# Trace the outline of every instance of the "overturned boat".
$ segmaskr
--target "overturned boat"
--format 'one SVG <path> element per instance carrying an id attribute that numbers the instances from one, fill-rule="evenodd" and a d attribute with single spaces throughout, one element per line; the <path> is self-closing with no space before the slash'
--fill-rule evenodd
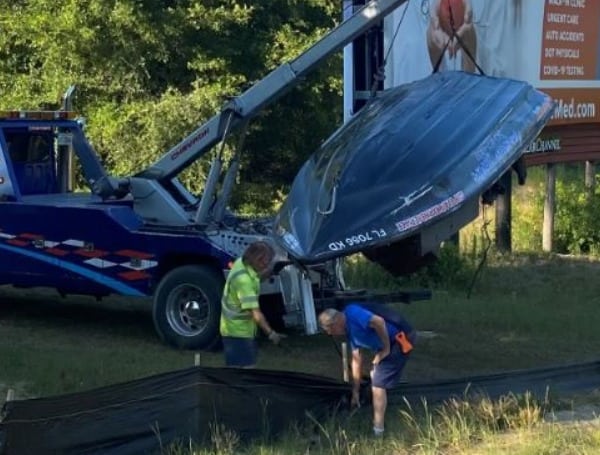
<path id="1" fill-rule="evenodd" d="M 303 263 L 315 263 L 360 252 L 395 274 L 412 273 L 434 256 L 441 243 L 478 216 L 480 196 L 489 191 L 504 173 L 517 166 L 524 151 L 550 119 L 555 108 L 552 99 L 525 82 L 484 76 L 461 72 L 443 72 L 415 82 L 384 91 L 374 98 L 332 136 L 304 165 L 294 180 L 290 193 L 275 221 L 274 232 L 279 244 L 293 257 Z"/>

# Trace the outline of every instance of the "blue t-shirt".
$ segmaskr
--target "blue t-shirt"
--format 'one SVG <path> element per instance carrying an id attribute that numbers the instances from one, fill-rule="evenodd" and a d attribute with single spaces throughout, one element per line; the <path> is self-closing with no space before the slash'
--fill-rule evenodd
<path id="1" fill-rule="evenodd" d="M 343 310 L 346 317 L 346 332 L 350 345 L 351 349 L 364 348 L 369 349 L 375 352 L 380 351 L 383 347 L 381 340 L 378 334 L 373 328 L 369 327 L 369 323 L 374 314 L 367 310 L 356 304 L 350 304 Z M 395 326 L 387 321 L 385 321 L 389 337 L 391 343 L 398 330 Z"/>

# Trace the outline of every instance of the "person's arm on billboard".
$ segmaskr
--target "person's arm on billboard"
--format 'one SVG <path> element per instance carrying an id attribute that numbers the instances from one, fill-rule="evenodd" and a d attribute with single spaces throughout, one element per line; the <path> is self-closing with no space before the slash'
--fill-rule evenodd
<path id="1" fill-rule="evenodd" d="M 435 67 L 438 62 L 441 58 L 443 52 L 450 38 L 441 26 L 439 14 L 441 0 L 434 0 L 430 9 L 430 18 L 427 30 L 427 44 L 432 67 Z"/>
<path id="2" fill-rule="evenodd" d="M 473 22 L 473 12 L 471 0 L 463 0 L 464 8 L 464 19 L 462 25 L 457 29 L 456 33 L 462 43 L 472 58 L 470 58 L 465 52 L 462 57 L 462 62 L 463 70 L 469 72 L 476 72 L 476 67 L 475 63 L 472 59 L 476 59 L 477 40 L 476 33 Z M 455 55 L 461 47 L 461 44 L 455 38 L 449 47 L 453 48 L 450 51 L 451 55 Z"/>

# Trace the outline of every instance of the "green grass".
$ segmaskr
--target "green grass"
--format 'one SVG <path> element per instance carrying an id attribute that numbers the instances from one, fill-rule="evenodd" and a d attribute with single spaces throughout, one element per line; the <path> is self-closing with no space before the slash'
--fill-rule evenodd
<path id="1" fill-rule="evenodd" d="M 465 290 L 433 290 L 433 300 L 398 306 L 421 331 L 434 331 L 435 338 L 422 338 L 405 372 L 406 380 L 424 380 L 595 359 L 600 351 L 600 296 L 595 278 L 600 270 L 600 263 L 574 259 L 524 257 L 507 262 L 487 265 L 469 299 Z M 6 289 L 0 295 L 0 384 L 18 384 L 20 396 L 36 396 L 78 391 L 193 365 L 194 353 L 173 350 L 160 344 L 153 330 L 149 302 L 135 302 L 116 298 L 104 303 L 81 297 L 62 299 L 50 291 L 38 292 Z M 281 349 L 262 342 L 259 367 L 299 371 L 341 378 L 339 355 L 329 337 L 292 335 Z M 221 353 L 202 352 L 201 361 L 204 366 L 222 366 Z"/>
<path id="2" fill-rule="evenodd" d="M 306 428 L 294 427 L 282 438 L 268 443 L 258 442 L 249 446 L 241 445 L 235 434 L 222 427 L 213 428 L 211 445 L 207 447 L 174 446 L 166 453 L 173 454 L 217 454 L 221 455 L 238 454 L 320 454 L 359 455 L 420 454 L 424 455 L 457 454 L 532 454 L 596 454 L 600 447 L 600 427 L 597 421 L 558 423 L 546 422 L 543 417 L 549 403 L 539 403 L 526 395 L 521 397 L 507 396 L 495 401 L 484 398 L 470 401 L 452 400 L 441 406 L 431 408 L 425 403 L 415 409 L 407 406 L 389 411 L 387 419 L 385 439 L 375 439 L 363 430 L 369 426 L 370 411 L 366 409 L 352 418 L 339 416 L 326 422 L 314 422 L 318 429 L 317 434 L 310 435 Z"/>
<path id="3" fill-rule="evenodd" d="M 596 359 L 600 350 L 600 310 L 600 295 L 596 279 L 600 270 L 600 261 L 581 258 L 522 254 L 508 257 L 491 256 L 476 280 L 470 296 L 467 289 L 434 289 L 433 300 L 398 306 L 420 330 L 434 332 L 437 336 L 430 339 L 421 339 L 417 350 L 405 373 L 413 378 L 435 378 L 514 369 L 527 368 Z M 358 276 L 367 276 L 370 272 L 362 273 L 361 267 L 373 268 L 362 264 L 353 273 Z M 379 281 L 394 283 L 384 276 Z"/>
<path id="4" fill-rule="evenodd" d="M 500 266 L 488 268 L 469 300 L 462 292 L 438 292 L 433 302 L 423 303 L 407 310 L 417 326 L 422 329 L 432 330 L 440 335 L 420 345 L 420 351 L 427 355 L 434 366 L 449 369 L 456 374 L 477 369 L 487 371 L 530 367 L 563 362 L 596 358 L 600 348 L 600 337 L 597 329 L 600 323 L 600 297 L 597 293 L 595 276 L 600 268 L 566 261 L 556 261 L 551 263 L 520 266 L 515 270 Z"/>
<path id="5" fill-rule="evenodd" d="M 509 257 L 491 257 L 468 298 L 466 289 L 434 289 L 433 300 L 399 306 L 419 330 L 433 332 L 433 338 L 422 337 L 405 371 L 404 379 L 410 381 L 431 380 L 597 359 L 600 351 L 600 296 L 597 277 L 600 272 L 600 261 L 545 255 L 523 254 Z M 52 291 L 27 291 L 2 288 L 0 292 L 0 402 L 4 399 L 6 388 L 13 388 L 18 398 L 44 396 L 84 390 L 194 365 L 194 352 L 172 350 L 162 345 L 154 333 L 148 302 L 114 298 L 101 303 L 85 297 L 60 298 Z M 594 425 L 568 425 L 543 422 L 542 415 L 547 403 L 514 404 L 508 397 L 505 402 L 471 404 L 449 403 L 446 408 L 421 409 L 393 408 L 389 410 L 386 440 L 377 442 L 368 437 L 370 409 L 362 409 L 351 419 L 339 417 L 323 424 L 319 440 L 311 444 L 307 433 L 301 429 L 291 430 L 286 437 L 272 443 L 241 447 L 227 429 L 215 428 L 212 448 L 173 447 L 173 453 L 242 453 L 275 454 L 283 453 L 388 454 L 420 453 L 425 454 L 457 453 L 476 454 L 600 453 L 600 430 Z M 291 335 L 281 349 L 262 341 L 258 367 L 264 368 L 299 371 L 341 378 L 341 360 L 332 342 L 328 337 Z M 202 352 L 201 365 L 223 366 L 222 353 Z M 491 424 L 483 409 L 499 413 L 492 421 L 506 420 L 503 425 Z M 384 283 L 399 284 L 377 272 L 370 271 Z"/>

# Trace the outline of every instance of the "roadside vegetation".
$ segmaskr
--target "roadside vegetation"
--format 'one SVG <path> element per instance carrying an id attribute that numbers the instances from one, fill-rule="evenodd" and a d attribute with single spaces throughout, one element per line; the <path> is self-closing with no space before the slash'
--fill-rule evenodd
<path id="1" fill-rule="evenodd" d="M 183 445 L 173 446 L 167 453 L 180 455 L 223 455 L 246 454 L 277 455 L 281 454 L 390 455 L 430 455 L 449 454 L 483 455 L 596 454 L 600 445 L 600 426 L 595 422 L 586 421 L 561 423 L 544 418 L 545 404 L 536 402 L 528 396 L 522 397 L 508 396 L 495 402 L 484 398 L 469 402 L 453 400 L 441 406 L 430 408 L 425 404 L 418 409 L 407 407 L 392 412 L 388 417 L 386 437 L 380 440 L 366 435 L 364 429 L 368 424 L 369 416 L 363 415 L 350 422 L 342 418 L 334 419 L 318 425 L 318 433 L 313 435 L 298 428 L 293 429 L 283 438 L 272 443 L 257 443 L 249 447 L 241 445 L 234 435 L 221 428 L 213 432 L 212 447 L 208 448 L 187 447 Z"/>
<path id="2" fill-rule="evenodd" d="M 304 2 L 213 0 L 206 2 L 167 1 L 41 0 L 34 2 L 3 2 L 0 71 L 0 106 L 4 108 L 54 108 L 69 84 L 78 84 L 76 109 L 86 117 L 89 136 L 110 173 L 129 176 L 152 162 L 219 109 L 229 99 L 282 62 L 291 58 L 340 20 L 339 2 L 316 0 Z M 505 256 L 493 250 L 493 207 L 461 232 L 459 246 L 445 245 L 438 263 L 410 277 L 394 278 L 358 255 L 344 261 L 349 286 L 389 290 L 426 287 L 433 289 L 433 300 L 398 306 L 420 330 L 432 336 L 422 338 L 404 374 L 405 381 L 431 381 L 469 375 L 596 360 L 600 351 L 600 259 L 600 191 L 583 188 L 582 166 L 561 166 L 558 173 L 555 253 L 541 253 L 544 183 L 543 169 L 531 169 L 527 185 L 513 191 L 513 253 Z M 351 417 L 337 414 L 326 422 L 318 422 L 316 435 L 303 426 L 291 429 L 283 438 L 244 446 L 228 428 L 214 427 L 211 447 L 171 446 L 167 452 L 175 454 L 506 454 L 592 454 L 600 452 L 600 427 L 595 419 L 560 424 L 552 418 L 562 411 L 576 411 L 581 405 L 596 406 L 600 401 L 596 392 L 580 397 L 507 396 L 500 399 L 452 400 L 444 404 L 398 405 L 390 409 L 385 439 L 370 438 L 370 409 L 362 409 Z M 1 288 L 0 293 L 0 405 L 10 387 L 20 399 L 80 391 L 192 366 L 197 353 L 176 351 L 162 345 L 154 334 L 149 302 L 112 298 L 99 302 L 83 297 L 60 298 L 56 292 Z M 300 165 L 341 122 L 341 60 L 338 56 L 251 124 L 239 183 L 233 206 L 242 213 L 263 214 L 278 206 Z M 321 335 L 310 337 L 292 334 L 281 349 L 262 342 L 259 367 L 304 372 L 341 378 L 341 360 L 331 340 Z M 200 191 L 209 167 L 207 160 L 193 167 L 182 179 L 193 191 Z M 221 352 L 197 352 L 202 366 L 223 366 Z"/>
<path id="3" fill-rule="evenodd" d="M 72 84 L 77 85 L 74 110 L 85 118 L 87 134 L 109 172 L 117 176 L 129 176 L 139 172 L 169 150 L 216 113 L 234 96 L 238 95 L 279 65 L 292 59 L 341 20 L 340 2 L 328 0 L 294 1 L 264 0 L 257 2 L 234 0 L 189 1 L 185 0 L 39 0 L 27 2 L 0 0 L 2 31 L 0 40 L 0 109 L 57 109 L 63 92 Z M 342 94 L 341 57 L 339 53 L 329 59 L 300 86 L 290 92 L 251 122 L 245 142 L 241 178 L 234 195 L 235 208 L 245 213 L 267 212 L 278 202 L 277 195 L 293 178 L 306 158 L 332 133 L 342 120 Z M 190 166 L 180 179 L 194 193 L 201 192 L 209 167 L 209 158 Z M 224 157 L 226 162 L 231 155 L 230 145 L 237 142 L 235 137 L 229 139 Z"/>
<path id="4" fill-rule="evenodd" d="M 600 351 L 599 312 L 600 299 L 595 277 L 600 271 L 600 262 L 592 257 L 518 253 L 508 256 L 490 254 L 469 295 L 465 286 L 441 286 L 433 272 L 428 280 L 433 289 L 433 300 L 398 306 L 421 330 L 434 336 L 422 338 L 404 374 L 405 381 L 432 381 L 478 374 L 597 360 Z M 600 427 L 595 419 L 565 423 L 553 421 L 553 414 L 571 410 L 575 419 L 580 405 L 592 406 L 592 417 L 600 406 L 600 397 L 594 392 L 578 397 L 557 397 L 507 396 L 497 400 L 486 398 L 450 401 L 444 404 L 394 404 L 389 411 L 385 439 L 375 441 L 370 435 L 371 409 L 364 407 L 351 417 L 342 412 L 317 426 L 317 432 L 309 431 L 310 420 L 292 429 L 283 436 L 245 445 L 229 429 L 215 426 L 209 447 L 170 446 L 165 454 L 282 454 L 295 453 L 359 455 L 366 454 L 592 454 L 600 450 Z M 42 292 L 2 289 L 0 311 L 0 342 L 1 400 L 7 387 L 14 388 L 18 399 L 79 391 L 191 366 L 194 362 L 194 353 L 174 351 L 160 344 L 153 331 L 148 303 L 114 299 L 99 303 L 87 298 L 70 297 L 64 301 L 51 291 Z M 342 379 L 341 361 L 331 339 L 321 335 L 310 337 L 292 334 L 281 349 L 262 342 L 259 367 L 320 374 Z M 427 275 L 418 275 L 409 280 L 395 280 L 358 256 L 347 261 L 347 277 L 353 287 L 412 288 L 423 285 Z M 451 249 L 445 252 L 438 266 L 464 274 L 463 284 L 470 284 L 476 261 Z M 205 366 L 223 366 L 220 352 L 201 352 L 200 363 Z"/>
<path id="5" fill-rule="evenodd" d="M 598 245 L 591 243 L 591 253 L 540 254 L 535 222 L 524 229 L 515 221 L 513 231 L 516 251 L 509 255 L 498 254 L 488 240 L 493 238 L 492 209 L 461 232 L 460 248 L 446 244 L 437 264 L 410 277 L 394 278 L 359 255 L 345 260 L 346 280 L 351 287 L 387 290 L 429 287 L 433 292 L 432 300 L 397 305 L 428 337 L 422 337 L 405 372 L 404 381 L 431 381 L 488 373 L 597 360 L 600 349 L 600 295 L 596 278 L 600 270 L 600 262 L 594 253 Z M 580 397 L 557 397 L 507 396 L 495 401 L 485 398 L 452 401 L 442 404 L 397 404 L 391 407 L 384 441 L 370 438 L 370 410 L 365 407 L 351 417 L 342 413 L 318 425 L 317 434 L 307 430 L 309 422 L 290 430 L 284 437 L 244 446 L 230 430 L 215 426 L 210 447 L 171 446 L 167 452 L 177 454 L 255 454 L 320 453 L 343 454 L 509 454 L 589 454 L 600 451 L 600 428 L 596 419 L 564 423 L 552 420 L 554 414 L 572 410 L 575 419 L 581 406 L 592 406 L 585 419 L 593 417 L 600 404 L 597 390 Z M 149 302 L 114 298 L 99 302 L 87 297 L 60 298 L 54 291 L 20 290 L 2 287 L 0 303 L 0 402 L 10 387 L 19 399 L 80 391 L 192 366 L 196 353 L 176 351 L 162 345 L 153 331 Z M 262 342 L 259 368 L 291 370 L 342 378 L 341 360 L 332 340 L 322 335 L 310 337 L 292 334 L 281 349 Z M 537 192 L 544 174 L 533 172 L 528 185 L 515 191 L 515 220 L 540 218 Z M 197 353 L 202 366 L 222 366 L 222 355 L 218 352 Z M 576 179 L 567 172 L 565 179 Z M 582 216 L 579 210 L 570 216 Z"/>

